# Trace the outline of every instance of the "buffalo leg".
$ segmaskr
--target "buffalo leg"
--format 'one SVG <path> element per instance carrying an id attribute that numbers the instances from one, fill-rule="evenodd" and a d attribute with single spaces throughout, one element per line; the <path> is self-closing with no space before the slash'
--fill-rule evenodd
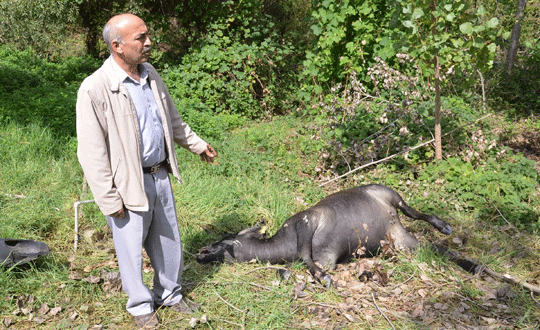
<path id="1" fill-rule="evenodd" d="M 322 284 L 327 287 L 330 287 L 332 282 L 331 276 L 325 273 L 324 270 L 317 266 L 313 260 L 312 253 L 312 241 L 314 232 L 314 228 L 310 228 L 309 221 L 305 218 L 307 220 L 298 221 L 296 225 L 297 241 L 297 247 L 301 258 L 306 264 L 311 274 Z"/>
<path id="2" fill-rule="evenodd" d="M 398 208 L 407 216 L 411 218 L 425 221 L 429 223 L 434 227 L 441 232 L 446 235 L 450 235 L 452 233 L 452 229 L 450 225 L 444 221 L 437 217 L 433 215 L 429 215 L 421 213 L 414 209 L 410 207 L 402 200 L 400 204 L 399 202 Z"/>

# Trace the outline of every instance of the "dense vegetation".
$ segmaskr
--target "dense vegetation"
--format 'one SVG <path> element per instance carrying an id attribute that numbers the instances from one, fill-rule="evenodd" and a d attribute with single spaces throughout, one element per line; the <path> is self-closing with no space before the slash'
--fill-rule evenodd
<path id="1" fill-rule="evenodd" d="M 409 229 L 427 241 L 440 241 L 502 273 L 540 285 L 539 261 L 540 229 L 540 60 L 538 2 L 527 3 L 521 22 L 518 58 L 509 72 L 505 64 L 518 5 L 512 1 L 499 1 L 301 0 L 196 1 L 0 0 L 0 237 L 38 239 L 50 245 L 52 254 L 22 268 L 0 269 L 0 328 L 127 328 L 131 321 L 124 309 L 125 295 L 104 277 L 117 271 L 110 235 L 103 217 L 92 203 L 82 206 L 79 250 L 73 252 L 73 202 L 91 198 L 76 158 L 75 111 L 76 92 L 82 80 L 100 66 L 106 54 L 98 31 L 111 14 L 130 10 L 145 18 L 154 35 L 153 58 L 184 119 L 219 151 L 219 165 L 206 166 L 184 150 L 178 150 L 185 186 L 174 186 L 187 265 L 184 284 L 190 295 L 203 304 L 204 312 L 193 317 L 199 328 L 389 328 L 385 316 L 398 328 L 535 328 L 540 317 L 538 298 L 516 286 L 507 288 L 487 277 L 470 277 L 445 260 L 422 250 L 412 254 L 395 253 L 376 259 L 370 270 L 377 275 L 361 283 L 363 292 L 350 292 L 361 276 L 355 272 L 366 265 L 364 260 L 332 274 L 343 283 L 328 291 L 311 282 L 303 265 L 292 265 L 293 278 L 280 282 L 271 269 L 256 264 L 201 267 L 191 257 L 202 245 L 265 219 L 269 233 L 275 231 L 288 217 L 338 189 L 375 181 L 396 188 L 412 206 L 448 220 L 454 228 L 453 236 L 444 238 L 424 224 L 406 222 Z M 165 328 L 189 327 L 188 321 L 162 310 Z M 433 142 L 439 120 L 443 160 L 437 160 Z M 145 273 L 149 280 L 153 272 L 145 262 Z M 355 169 L 388 157 L 386 162 Z"/>

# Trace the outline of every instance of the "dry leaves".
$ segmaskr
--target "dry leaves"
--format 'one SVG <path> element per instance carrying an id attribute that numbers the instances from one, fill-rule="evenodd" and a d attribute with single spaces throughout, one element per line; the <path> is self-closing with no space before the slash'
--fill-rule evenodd
<path id="1" fill-rule="evenodd" d="M 517 318 L 516 307 L 509 305 L 515 295 L 509 285 L 502 285 L 495 281 L 489 282 L 462 272 L 457 275 L 446 274 L 438 265 L 424 263 L 416 264 L 416 270 L 398 283 L 394 282 L 393 273 L 404 259 L 393 256 L 394 251 L 391 245 L 386 246 L 383 265 L 382 257 L 360 259 L 348 264 L 340 264 L 332 274 L 335 289 L 344 302 L 333 304 L 318 302 L 315 293 L 325 291 L 318 283 L 310 281 L 309 276 L 297 275 L 291 278 L 296 279 L 290 296 L 295 300 L 291 308 L 302 311 L 296 315 L 305 315 L 306 320 L 299 326 L 309 328 L 332 328 L 337 320 L 344 326 L 351 323 L 358 327 L 381 326 L 380 322 L 389 323 L 417 322 L 430 328 L 451 329 L 487 329 L 514 328 Z M 472 294 L 467 294 L 466 290 L 472 290 Z"/>

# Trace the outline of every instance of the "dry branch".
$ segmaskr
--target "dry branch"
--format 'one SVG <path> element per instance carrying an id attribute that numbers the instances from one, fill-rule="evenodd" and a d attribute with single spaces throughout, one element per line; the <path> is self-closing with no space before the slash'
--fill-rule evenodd
<path id="1" fill-rule="evenodd" d="M 516 284 L 533 293 L 539 294 L 540 296 L 540 287 L 533 285 L 515 278 L 508 274 L 506 274 L 502 275 L 494 271 L 489 268 L 484 266 L 482 270 L 481 271 L 485 272 L 494 278 L 499 280 L 513 284 Z"/>
<path id="2" fill-rule="evenodd" d="M 375 306 L 379 312 L 386 320 L 392 328 L 393 329 L 395 330 L 395 328 L 391 321 L 389 319 L 383 312 L 379 307 L 377 303 L 376 302 L 375 297 L 372 291 L 372 296 L 373 302 Z"/>
<path id="3" fill-rule="evenodd" d="M 214 294 L 222 301 L 230 307 L 242 313 L 244 312 L 244 311 L 238 308 L 231 304 L 219 295 L 219 293 L 216 293 L 218 292 L 214 290 Z"/>

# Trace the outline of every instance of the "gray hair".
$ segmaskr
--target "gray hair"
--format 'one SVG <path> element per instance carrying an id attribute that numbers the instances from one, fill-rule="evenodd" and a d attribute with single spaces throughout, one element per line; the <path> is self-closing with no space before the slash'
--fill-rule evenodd
<path id="1" fill-rule="evenodd" d="M 119 29 L 115 26 L 110 24 L 106 24 L 103 30 L 103 38 L 105 42 L 110 53 L 112 54 L 113 50 L 112 49 L 112 42 L 118 41 L 116 42 L 124 43 L 124 41 L 121 33 Z"/>

